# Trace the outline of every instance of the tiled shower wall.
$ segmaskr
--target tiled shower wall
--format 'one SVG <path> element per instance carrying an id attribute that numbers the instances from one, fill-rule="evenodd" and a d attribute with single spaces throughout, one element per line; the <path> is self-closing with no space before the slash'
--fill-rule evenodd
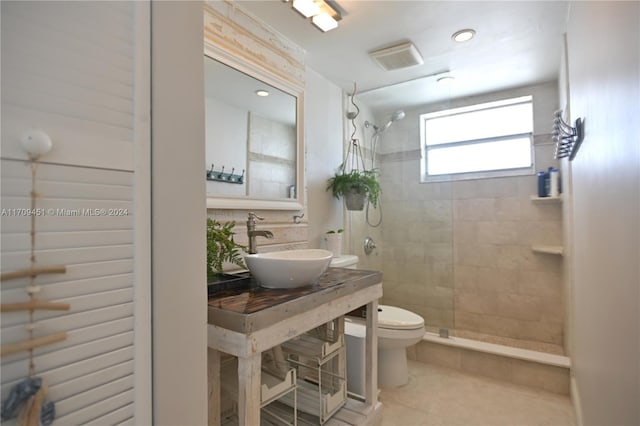
<path id="1" fill-rule="evenodd" d="M 523 177 L 457 182 L 453 184 L 454 301 L 455 307 L 454 317 L 456 330 L 465 330 L 492 335 L 562 345 L 564 312 L 562 297 L 561 256 L 535 253 L 530 248 L 534 245 L 562 245 L 561 208 L 560 204 L 536 204 L 531 202 L 530 197 L 535 191 L 536 177 Z"/>
<path id="2" fill-rule="evenodd" d="M 384 291 L 383 302 L 406 308 L 423 316 L 427 325 L 436 330 L 441 327 L 453 329 L 460 335 L 471 332 L 481 337 L 498 336 L 562 346 L 564 311 L 562 296 L 562 256 L 534 253 L 531 245 L 562 245 L 561 204 L 537 204 L 530 200 L 537 191 L 535 175 L 449 182 L 419 183 L 420 167 L 420 151 L 415 149 L 415 134 L 399 126 L 395 134 L 400 139 L 399 144 L 413 145 L 414 149 L 383 154 L 381 165 L 385 217 L 382 229 L 382 268 L 384 276 Z M 557 164 L 553 157 L 553 147 L 548 133 L 557 94 L 554 83 L 526 89 L 534 93 L 534 137 L 536 168 L 543 169 Z M 405 120 L 417 119 L 418 112 L 413 111 Z M 525 93 L 514 91 L 502 96 L 518 96 Z"/>

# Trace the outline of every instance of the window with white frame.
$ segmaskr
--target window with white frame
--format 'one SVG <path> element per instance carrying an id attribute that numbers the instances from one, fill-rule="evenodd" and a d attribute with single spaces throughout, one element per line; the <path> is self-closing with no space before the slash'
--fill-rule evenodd
<path id="1" fill-rule="evenodd" d="M 516 98 L 508 99 L 430 113 L 420 115 L 421 146 L 423 151 L 422 172 L 423 181 L 436 180 L 449 176 L 453 178 L 476 177 L 491 177 L 527 173 L 533 171 L 533 113 L 532 96 L 523 96 Z"/>

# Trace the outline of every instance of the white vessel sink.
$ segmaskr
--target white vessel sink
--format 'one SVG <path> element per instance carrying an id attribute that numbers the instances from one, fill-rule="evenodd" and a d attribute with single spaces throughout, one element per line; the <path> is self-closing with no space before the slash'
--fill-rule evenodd
<path id="1" fill-rule="evenodd" d="M 260 285 L 269 288 L 294 288 L 312 284 L 316 282 L 329 266 L 333 255 L 330 251 L 319 249 L 299 249 L 267 253 L 247 254 L 244 259 L 247 266 Z"/>

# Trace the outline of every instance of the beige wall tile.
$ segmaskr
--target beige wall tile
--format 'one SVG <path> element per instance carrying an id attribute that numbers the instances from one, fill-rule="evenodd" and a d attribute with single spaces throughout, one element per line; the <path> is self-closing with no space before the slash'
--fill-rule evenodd
<path id="1" fill-rule="evenodd" d="M 522 211 L 525 207 L 522 206 L 529 200 L 523 200 L 519 198 L 511 197 L 513 198 L 499 198 L 495 200 L 495 219 L 498 221 L 516 221 L 522 219 Z"/>
<path id="2" fill-rule="evenodd" d="M 469 199 L 465 199 L 455 200 L 453 205 L 454 219 L 455 221 L 462 220 L 493 220 L 495 217 L 495 199 L 491 198 L 471 198 Z"/>
<path id="3" fill-rule="evenodd" d="M 461 289 L 455 289 L 455 306 L 457 311 L 479 314 L 487 314 L 485 315 L 494 314 L 499 308 L 499 304 L 495 294 L 489 293 L 483 293 Z"/>
<path id="4" fill-rule="evenodd" d="M 466 221 L 458 220 L 454 222 L 454 230 L 453 241 L 456 246 L 470 244 L 474 244 L 478 242 L 478 221 Z"/>
<path id="5" fill-rule="evenodd" d="M 514 383 L 544 389 L 551 392 L 565 395 L 569 395 L 570 383 L 570 379 L 569 370 L 565 368 L 539 364 L 517 360 L 513 360 L 512 375 Z"/>
<path id="6" fill-rule="evenodd" d="M 474 266 L 460 265 L 456 265 L 454 269 L 454 288 L 459 289 L 467 289 L 471 290 L 477 288 L 478 267 Z"/>
<path id="7" fill-rule="evenodd" d="M 415 312 L 424 318 L 425 322 L 437 328 L 445 328 L 454 329 L 454 313 L 453 309 L 449 309 L 439 308 L 422 305 L 417 305 Z"/>
<path id="8" fill-rule="evenodd" d="M 439 365 L 445 367 L 461 370 L 461 349 L 445 345 L 436 344 L 422 341 L 415 345 L 415 360 L 425 363 Z"/>
<path id="9" fill-rule="evenodd" d="M 525 338 L 521 336 L 523 324 L 527 324 L 530 322 L 515 319 L 486 314 L 461 311 L 456 306 L 455 317 L 455 325 L 456 329 L 473 331 L 485 334 L 514 338 Z"/>
<path id="10" fill-rule="evenodd" d="M 561 204 L 550 204 L 534 203 L 528 200 L 528 203 L 522 203 L 521 213 L 523 220 L 538 221 L 553 221 L 561 223 L 561 213 L 562 209 Z"/>
<path id="11" fill-rule="evenodd" d="M 517 281 L 518 285 L 518 292 L 522 294 L 528 294 L 535 295 L 551 299 L 552 300 L 561 300 L 562 296 L 562 275 L 559 271 L 539 270 L 521 270 L 517 272 L 519 276 Z"/>
<path id="12" fill-rule="evenodd" d="M 521 222 L 509 221 L 477 221 L 477 235 L 478 243 L 485 244 L 496 244 L 500 245 L 511 244 L 516 244 L 520 243 L 520 230 L 522 226 Z"/>
<path id="13" fill-rule="evenodd" d="M 458 265 L 494 267 L 494 266 L 499 266 L 500 257 L 499 259 L 500 246 L 489 244 L 457 244 L 454 248 L 454 264 Z"/>
<path id="14" fill-rule="evenodd" d="M 518 270 L 529 260 L 532 252 L 530 247 L 518 245 L 501 245 L 496 247 L 497 256 L 495 264 L 498 268 Z"/>
<path id="15" fill-rule="evenodd" d="M 478 267 L 476 271 L 477 277 L 477 287 L 479 291 L 495 293 L 514 293 L 518 292 L 519 286 L 519 274 L 517 270 L 511 269 Z"/>
<path id="16" fill-rule="evenodd" d="M 550 343 L 558 345 L 563 345 L 563 327 L 561 322 L 537 321 L 522 321 L 518 328 L 516 330 L 517 334 L 516 338 Z"/>
<path id="17" fill-rule="evenodd" d="M 539 296 L 522 295 L 511 293 L 501 293 L 497 295 L 497 309 L 491 313 L 495 315 L 502 317 L 524 320 L 531 321 L 536 321 L 541 319 L 542 300 Z"/>
<path id="18" fill-rule="evenodd" d="M 453 310 L 454 306 L 454 290 L 448 287 L 428 286 L 426 289 L 426 299 L 425 306 L 432 307 L 445 310 Z"/>
<path id="19" fill-rule="evenodd" d="M 513 371 L 511 359 L 506 358 L 490 354 L 466 350 L 462 350 L 461 355 L 461 370 L 504 381 L 512 381 L 513 377 Z"/>
<path id="20" fill-rule="evenodd" d="M 431 200 L 425 201 L 421 203 L 422 216 L 423 220 L 430 221 L 437 221 L 441 222 L 446 221 L 450 221 L 452 216 L 452 201 L 450 200 L 434 199 L 436 200 Z"/>
<path id="21" fill-rule="evenodd" d="M 452 198 L 455 200 L 459 200 L 473 198 L 477 198 L 478 191 L 477 188 L 477 180 L 460 180 L 452 183 Z"/>
<path id="22" fill-rule="evenodd" d="M 445 288 L 454 289 L 453 276 L 453 265 L 451 260 L 445 259 L 441 261 L 435 260 L 430 263 L 431 272 L 429 278 L 429 283 L 436 286 Z"/>
<path id="23" fill-rule="evenodd" d="M 504 177 L 500 178 L 484 179 L 479 179 L 476 187 L 477 191 L 474 198 L 498 198 L 511 197 L 517 194 L 519 189 L 517 181 L 510 177 Z"/>

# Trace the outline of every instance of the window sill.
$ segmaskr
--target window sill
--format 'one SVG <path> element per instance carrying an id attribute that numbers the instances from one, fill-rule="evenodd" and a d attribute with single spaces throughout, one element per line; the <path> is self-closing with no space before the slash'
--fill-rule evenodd
<path id="1" fill-rule="evenodd" d="M 535 175 L 535 171 L 533 167 L 521 169 L 504 170 L 481 172 L 464 173 L 443 175 L 437 175 L 429 176 L 422 173 L 420 183 L 447 182 L 469 180 L 487 179 L 507 177 L 530 176 Z"/>

